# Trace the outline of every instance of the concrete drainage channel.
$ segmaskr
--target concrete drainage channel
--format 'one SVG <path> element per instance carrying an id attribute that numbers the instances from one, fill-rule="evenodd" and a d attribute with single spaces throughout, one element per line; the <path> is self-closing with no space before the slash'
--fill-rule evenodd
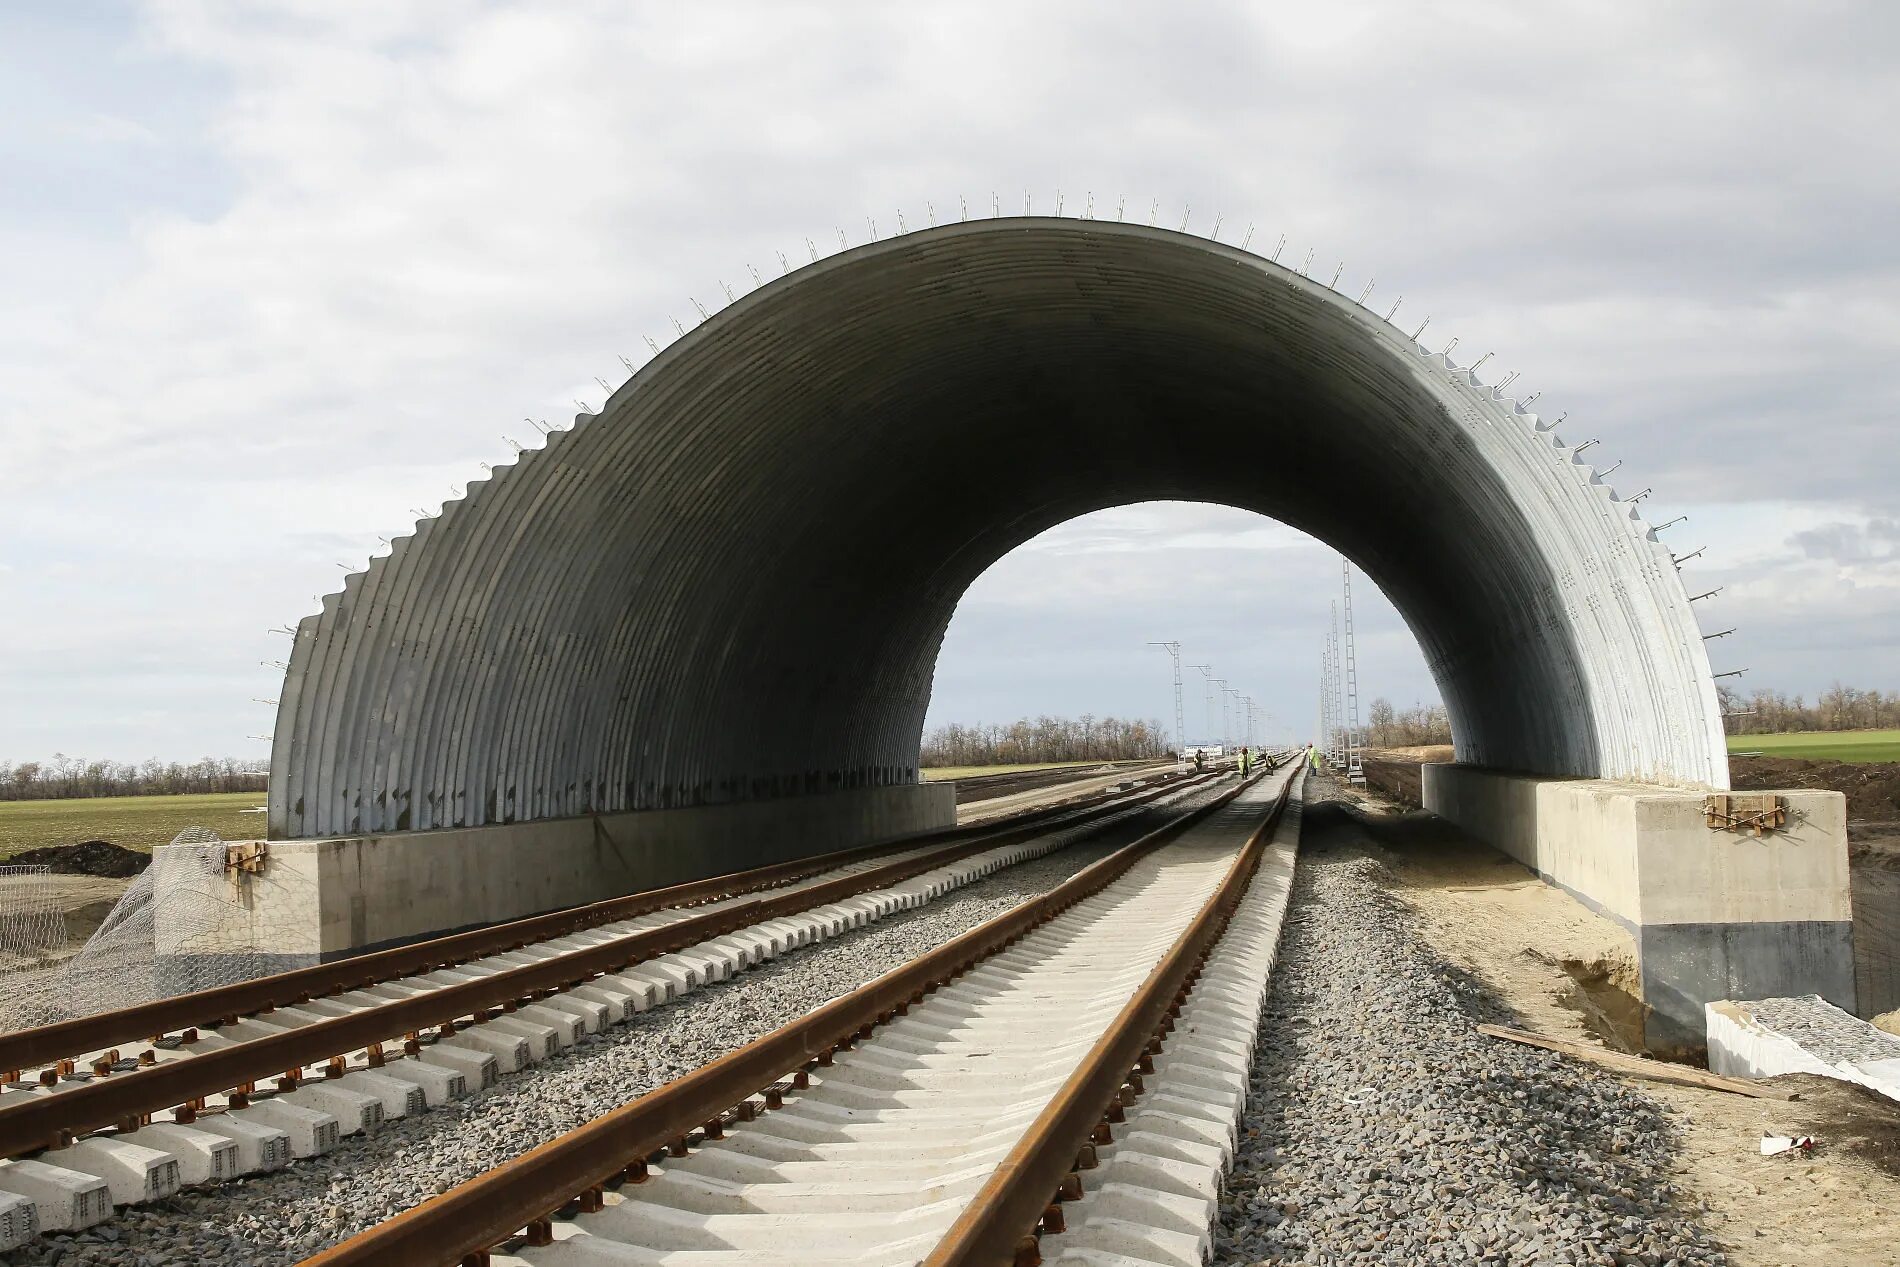
<path id="1" fill-rule="evenodd" d="M 780 954 L 922 904 L 1000 870 L 1055 851 L 1126 819 L 1149 803 L 1172 803 L 1193 789 L 1185 782 L 1130 799 L 1126 807 L 1091 813 L 1071 827 L 1058 820 L 1027 840 L 978 851 L 896 883 L 735 931 L 535 999 L 427 1038 L 412 1034 L 405 1057 L 382 1062 L 372 1048 L 326 1061 L 308 1082 L 304 1066 L 280 1080 L 278 1091 L 254 1097 L 244 1091 L 189 1100 L 170 1124 L 139 1115 L 112 1132 L 80 1139 L 32 1157 L 0 1164 L 0 1252 L 30 1242 L 39 1231 L 79 1231 L 110 1218 L 112 1207 L 162 1200 L 186 1185 L 215 1183 L 328 1153 L 345 1137 L 444 1104 L 566 1049 L 582 1037 Z M 264 1021 L 240 1019 L 167 1048 L 168 1058 L 185 1059 L 307 1026 L 531 964 L 564 948 L 552 941 L 298 1007 L 275 1008 Z M 745 899 L 737 897 L 682 911 L 665 911 L 561 939 L 590 944 L 704 915 Z M 847 877 L 934 854 L 920 846 L 781 886 L 779 900 Z M 0 1122 L 20 1106 L 39 1112 L 69 1092 L 57 1081 L 50 1087 L 11 1087 L 0 1098 Z"/>
<path id="2" fill-rule="evenodd" d="M 1245 1093 L 1251 1046 L 1293 874 L 1298 812 L 1261 822 L 1303 770 L 1276 774 L 1104 859 L 1050 891 L 738 1050 L 311 1260 L 315 1264 L 529 1263 L 541 1267 L 605 1263 L 834 1261 L 960 1263 L 1011 1261 L 1201 1263 Z"/>

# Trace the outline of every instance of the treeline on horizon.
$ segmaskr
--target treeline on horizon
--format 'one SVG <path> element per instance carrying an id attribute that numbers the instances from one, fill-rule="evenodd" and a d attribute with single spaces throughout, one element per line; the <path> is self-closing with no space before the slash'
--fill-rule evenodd
<path id="1" fill-rule="evenodd" d="M 919 765 L 930 768 L 1082 761 L 1129 760 L 1167 756 L 1172 750 L 1167 733 L 1158 720 L 1122 719 L 1086 714 L 1077 719 L 1048 717 L 1026 718 L 1007 724 L 967 725 L 952 723 L 929 730 L 923 737 Z"/>
<path id="2" fill-rule="evenodd" d="M 1442 703 L 1418 704 L 1411 709 L 1397 710 L 1386 698 L 1374 698 L 1368 706 L 1364 740 L 1365 746 L 1374 748 L 1415 747 L 1452 744 L 1453 740 L 1447 712 Z"/>
<path id="3" fill-rule="evenodd" d="M 924 734 L 919 764 L 932 767 L 1127 760 L 1167 756 L 1175 750 L 1174 740 L 1158 720 L 1084 716 L 1079 718 L 1027 717 L 1008 724 L 945 724 Z M 243 759 L 206 757 L 190 763 L 149 759 L 141 763 L 89 760 L 56 753 L 51 761 L 0 762 L 0 802 L 102 797 L 266 791 L 267 775 Z M 1900 728 L 1900 691 L 1865 690 L 1836 682 L 1811 702 L 1767 688 L 1748 692 L 1717 684 L 1727 732 L 1735 735 Z M 1368 704 L 1363 742 L 1369 747 L 1414 747 L 1452 743 L 1448 714 L 1442 704 L 1420 704 L 1401 710 L 1382 697 Z"/>
<path id="4" fill-rule="evenodd" d="M 1718 692 L 1727 733 L 1733 735 L 1900 728 L 1900 691 L 1863 690 L 1836 682 L 1809 704 L 1798 694 L 1791 697 L 1771 689 L 1759 689 L 1746 693 L 1719 682 Z"/>
<path id="5" fill-rule="evenodd" d="M 206 758 L 190 763 L 149 759 L 141 763 L 91 760 L 56 753 L 51 762 L 29 761 L 16 763 L 0 759 L 0 801 L 16 801 L 231 792 L 265 792 L 268 775 L 254 769 L 255 763 L 234 758 Z"/>

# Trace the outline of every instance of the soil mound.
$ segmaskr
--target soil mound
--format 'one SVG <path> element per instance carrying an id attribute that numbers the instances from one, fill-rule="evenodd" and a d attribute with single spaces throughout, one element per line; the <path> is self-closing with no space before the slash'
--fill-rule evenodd
<path id="1" fill-rule="evenodd" d="M 1851 823 L 1883 826 L 1900 823 L 1900 762 L 1847 762 L 1763 756 L 1731 758 L 1730 764 L 1732 784 L 1738 790 L 1797 787 L 1831 790 L 1844 793 L 1847 799 L 1847 816 Z"/>
<path id="2" fill-rule="evenodd" d="M 112 878 L 126 878 L 138 875 L 151 864 L 151 854 L 134 851 L 105 841 L 93 840 L 71 845 L 45 847 L 14 854 L 6 860 L 8 865 L 47 865 L 53 873 Z"/>

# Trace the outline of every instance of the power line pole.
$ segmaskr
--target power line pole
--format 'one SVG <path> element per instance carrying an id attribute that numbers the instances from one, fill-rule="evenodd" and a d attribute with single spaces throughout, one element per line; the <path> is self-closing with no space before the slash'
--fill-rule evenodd
<path id="1" fill-rule="evenodd" d="M 1214 679 L 1214 683 L 1219 689 L 1219 696 L 1221 708 L 1221 721 L 1220 740 L 1225 756 L 1227 748 L 1231 746 L 1229 713 L 1227 696 L 1229 688 L 1225 679 Z"/>
<path id="2" fill-rule="evenodd" d="M 1343 711 L 1340 681 L 1339 628 L 1338 601 L 1331 602 L 1331 626 L 1327 641 L 1329 672 L 1327 687 L 1329 712 L 1331 724 L 1328 734 L 1329 755 L 1334 765 L 1338 765 L 1344 750 L 1339 732 L 1342 725 Z"/>
<path id="3" fill-rule="evenodd" d="M 1333 698 L 1335 737 L 1335 764 L 1341 768 L 1345 765 L 1346 747 L 1343 661 L 1337 601 L 1333 605 L 1332 650 L 1333 674 Z"/>
<path id="4" fill-rule="evenodd" d="M 1152 641 L 1147 644 L 1162 647 L 1170 655 L 1172 666 L 1175 729 L 1174 744 L 1178 755 L 1187 742 L 1184 723 L 1183 690 L 1180 653 L 1182 644 L 1178 641 Z"/>
<path id="5" fill-rule="evenodd" d="M 1212 684 L 1213 666 L 1209 664 L 1197 664 L 1188 666 L 1199 670 L 1204 676 L 1204 730 L 1201 742 L 1204 744 L 1213 737 Z"/>
<path id="6" fill-rule="evenodd" d="M 1329 662 L 1329 653 L 1323 646 L 1320 668 L 1317 719 L 1316 718 L 1317 731 L 1315 741 L 1323 751 L 1327 743 L 1328 728 Z"/>
<path id="7" fill-rule="evenodd" d="M 1345 719 L 1347 746 L 1347 773 L 1349 784 L 1362 784 L 1366 782 L 1359 750 L 1359 707 L 1357 690 L 1355 644 L 1350 591 L 1351 563 L 1341 555 L 1345 641 L 1344 650 Z"/>

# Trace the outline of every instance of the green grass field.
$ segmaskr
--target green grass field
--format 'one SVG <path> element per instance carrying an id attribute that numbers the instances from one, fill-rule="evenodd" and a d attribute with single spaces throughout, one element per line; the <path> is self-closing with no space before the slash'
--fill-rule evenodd
<path id="1" fill-rule="evenodd" d="M 24 850 L 96 839 L 141 851 L 169 842 L 184 828 L 195 825 L 208 828 L 228 840 L 262 838 L 265 826 L 263 814 L 241 812 L 264 804 L 263 792 L 11 802 L 0 802 L 0 860 Z"/>
<path id="2" fill-rule="evenodd" d="M 1730 736 L 1727 741 L 1730 753 L 1759 752 L 1768 756 L 1802 759 L 1856 762 L 1877 762 L 1900 761 L 1900 730 L 1884 730 L 1792 733 Z"/>

